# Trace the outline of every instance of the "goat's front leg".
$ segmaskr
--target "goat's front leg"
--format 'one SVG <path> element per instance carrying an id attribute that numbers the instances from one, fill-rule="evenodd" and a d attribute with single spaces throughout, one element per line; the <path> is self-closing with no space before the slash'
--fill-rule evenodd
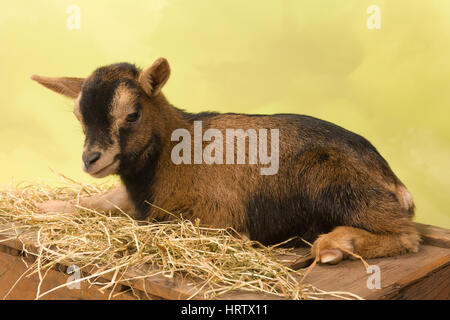
<path id="1" fill-rule="evenodd" d="M 129 214 L 133 215 L 135 210 L 133 205 L 124 186 L 122 186 L 101 195 L 80 198 L 78 203 L 75 201 L 69 201 L 53 200 L 44 202 L 37 205 L 39 211 L 44 212 L 72 213 L 76 211 L 77 209 L 76 205 L 89 209 L 100 211 L 109 211 L 116 212 L 121 210 Z"/>

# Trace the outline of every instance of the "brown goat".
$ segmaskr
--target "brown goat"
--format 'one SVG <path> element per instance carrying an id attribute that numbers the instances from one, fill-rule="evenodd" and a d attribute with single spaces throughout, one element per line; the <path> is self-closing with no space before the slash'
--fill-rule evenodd
<path id="1" fill-rule="evenodd" d="M 169 78 L 170 70 L 167 60 L 160 58 L 143 72 L 131 64 L 123 63 L 98 68 L 89 78 L 53 78 L 38 76 L 31 77 L 45 87 L 76 100 L 74 112 L 81 124 L 86 137 L 83 155 L 83 169 L 94 177 L 103 177 L 113 173 L 120 176 L 123 186 L 102 196 L 79 199 L 81 206 L 104 211 L 120 209 L 134 213 L 136 219 L 169 219 L 167 211 L 191 220 L 200 219 L 202 224 L 215 227 L 231 227 L 252 239 L 268 244 L 280 242 L 296 235 L 313 242 L 312 254 L 323 263 L 338 263 L 351 252 L 366 258 L 388 256 L 417 251 L 420 238 L 412 223 L 414 205 L 410 194 L 375 148 L 364 138 L 331 123 L 308 116 L 288 114 L 267 115 L 223 114 L 210 112 L 195 114 L 187 113 L 170 104 L 160 91 Z M 250 145 L 251 133 L 257 130 L 279 130 L 279 141 L 271 137 L 266 142 L 277 142 L 279 161 L 276 174 L 262 174 L 263 162 L 235 163 L 239 148 L 237 139 L 220 142 L 216 133 L 227 135 L 229 129 L 245 129 L 244 143 Z M 171 157 L 179 141 L 174 141 L 173 134 L 178 128 L 196 137 L 195 126 L 201 122 L 203 130 L 213 129 L 215 141 L 214 160 L 210 164 L 186 161 L 176 164 Z M 40 205 L 42 211 L 75 211 L 74 202 L 50 201 Z M 230 162 L 223 164 L 224 152 L 231 144 L 234 153 L 225 155 Z M 255 158 L 250 147 L 244 151 L 246 159 Z M 202 147 L 208 147 L 207 141 L 200 141 Z"/>

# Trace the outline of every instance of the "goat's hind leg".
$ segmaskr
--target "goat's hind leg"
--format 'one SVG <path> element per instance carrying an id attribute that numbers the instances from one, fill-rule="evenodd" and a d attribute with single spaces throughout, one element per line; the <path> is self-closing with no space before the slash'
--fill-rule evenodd
<path id="1" fill-rule="evenodd" d="M 352 258 L 351 252 L 364 258 L 373 258 L 389 256 L 393 256 L 410 252 L 417 252 L 419 248 L 420 237 L 418 232 L 410 221 L 406 221 L 405 224 L 400 227 L 398 232 L 378 233 L 374 233 L 358 228 L 346 226 L 341 226 L 337 227 L 331 232 L 326 234 L 320 235 L 313 245 L 311 251 L 312 255 L 317 258 L 322 263 L 335 264 L 346 258 Z"/>

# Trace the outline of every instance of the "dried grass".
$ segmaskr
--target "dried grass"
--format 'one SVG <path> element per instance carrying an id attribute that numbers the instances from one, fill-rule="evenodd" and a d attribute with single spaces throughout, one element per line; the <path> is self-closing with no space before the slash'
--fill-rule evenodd
<path id="1" fill-rule="evenodd" d="M 111 186 L 81 184 L 64 177 L 60 186 L 56 187 L 33 183 L 14 186 L 0 191 L 0 232 L 8 231 L 5 226 L 15 225 L 12 229 L 25 244 L 29 241 L 29 237 L 33 235 L 36 259 L 21 278 L 38 274 L 42 284 L 48 271 L 58 265 L 76 265 L 82 271 L 83 277 L 42 293 L 40 284 L 35 296 L 38 299 L 57 289 L 83 281 L 101 286 L 101 290 L 111 289 L 110 299 L 116 294 L 114 290 L 118 284 L 137 279 L 144 279 L 159 274 L 169 278 L 180 277 L 191 283 L 195 283 L 190 298 L 197 298 L 196 294 L 202 294 L 202 298 L 217 298 L 226 293 L 236 289 L 256 293 L 267 293 L 291 299 L 319 299 L 330 296 L 345 299 L 358 299 L 358 296 L 344 292 L 325 292 L 300 281 L 304 270 L 292 270 L 278 261 L 275 256 L 282 254 L 289 254 L 289 250 L 277 246 L 265 247 L 257 243 L 239 238 L 233 230 L 206 228 L 181 218 L 166 222 L 153 222 L 139 223 L 123 212 L 119 214 L 100 213 L 80 207 L 78 212 L 73 214 L 43 214 L 36 211 L 36 204 L 48 200 L 72 200 L 83 196 L 96 194 L 106 191 Z M 141 275 L 129 278 L 127 270 L 138 268 Z"/>

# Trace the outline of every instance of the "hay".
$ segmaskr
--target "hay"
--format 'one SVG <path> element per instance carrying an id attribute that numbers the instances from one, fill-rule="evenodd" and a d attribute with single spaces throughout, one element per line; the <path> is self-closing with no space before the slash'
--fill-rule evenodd
<path id="1" fill-rule="evenodd" d="M 84 277 L 44 292 L 40 292 L 41 285 L 37 288 L 36 297 L 38 299 L 57 289 L 83 281 L 101 286 L 101 290 L 111 289 L 110 299 L 117 284 L 138 279 L 143 279 L 159 274 L 172 278 L 181 276 L 195 286 L 190 298 L 194 298 L 198 292 L 204 298 L 217 298 L 226 293 L 236 289 L 255 293 L 267 293 L 291 299 L 320 299 L 326 296 L 347 299 L 360 298 L 350 293 L 325 292 L 300 281 L 303 271 L 295 271 L 277 261 L 276 256 L 282 254 L 288 254 L 289 250 L 276 247 L 265 247 L 257 243 L 239 238 L 233 230 L 206 228 L 181 218 L 166 222 L 154 222 L 138 223 L 124 212 L 120 214 L 100 213 L 80 207 L 78 212 L 70 214 L 57 213 L 53 214 L 41 214 L 36 208 L 36 204 L 48 200 L 72 200 L 84 196 L 105 192 L 111 186 L 79 184 L 72 180 L 65 178 L 61 185 L 56 187 L 33 183 L 14 186 L 0 191 L 0 232 L 5 232 L 5 226 L 13 226 L 18 238 L 24 243 L 30 235 L 34 236 L 34 245 L 38 250 L 32 254 L 37 258 L 21 278 L 38 274 L 42 284 L 48 271 L 58 265 L 75 265 L 80 268 Z M 133 268 L 140 269 L 140 275 L 133 278 L 127 277 L 127 271 Z M 104 281 L 106 273 L 110 275 L 109 281 Z M 25 252 L 28 246 L 24 245 Z"/>

